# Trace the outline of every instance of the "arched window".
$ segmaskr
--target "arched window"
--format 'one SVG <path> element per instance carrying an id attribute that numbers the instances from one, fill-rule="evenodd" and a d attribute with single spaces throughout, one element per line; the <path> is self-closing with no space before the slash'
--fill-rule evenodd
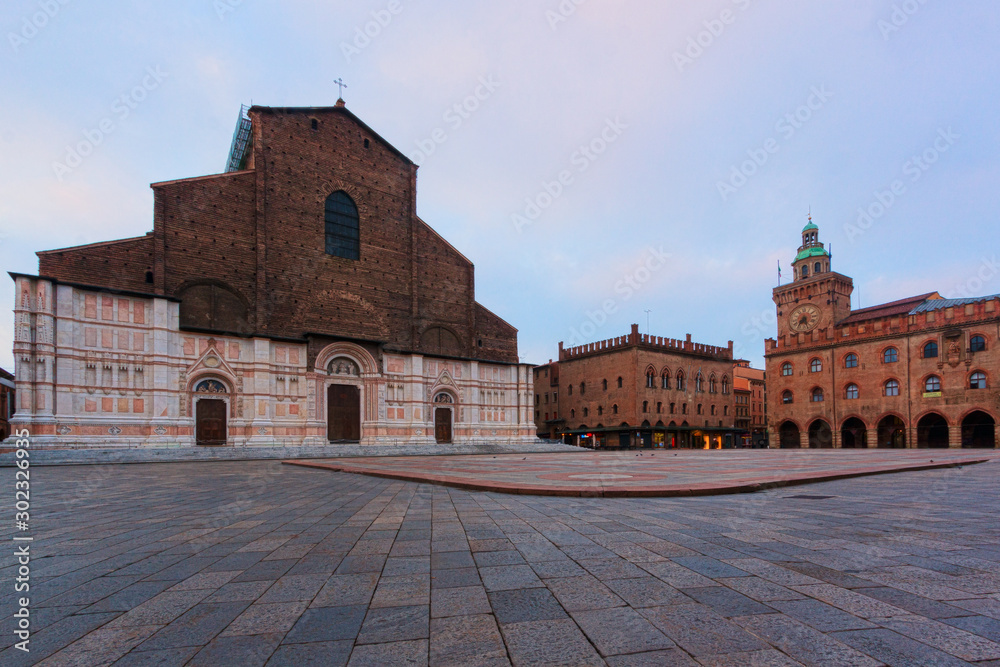
<path id="1" fill-rule="evenodd" d="M 793 365 L 789 362 L 785 362 L 781 367 L 781 376 L 791 376 L 793 373 Z"/>
<path id="2" fill-rule="evenodd" d="M 676 375 L 676 389 L 682 391 L 686 389 L 684 372 L 679 370 Z"/>
<path id="3" fill-rule="evenodd" d="M 722 380 L 722 393 L 727 396 L 730 392 L 729 380 L 728 376 L 724 376 Z"/>
<path id="4" fill-rule="evenodd" d="M 617 404 L 613 404 L 612 408 L 613 414 L 618 414 L 618 406 Z"/>
<path id="5" fill-rule="evenodd" d="M 675 403 L 670 403 L 669 410 L 670 414 L 674 414 L 676 405 Z"/>
<path id="6" fill-rule="evenodd" d="M 970 352 L 980 352 L 986 350 L 986 341 L 984 337 L 980 335 L 975 335 L 970 338 Z"/>
<path id="7" fill-rule="evenodd" d="M 571 409 L 570 413 L 572 419 L 575 419 L 575 409 Z"/>
<path id="8" fill-rule="evenodd" d="M 884 395 L 888 397 L 895 396 L 899 396 L 899 383 L 896 379 L 892 379 L 884 382 Z"/>
<path id="9" fill-rule="evenodd" d="M 606 379 L 602 380 L 602 386 L 604 391 L 607 391 L 608 387 L 608 383 Z"/>
<path id="10" fill-rule="evenodd" d="M 987 388 L 987 382 L 986 374 L 980 371 L 975 371 L 970 377 L 969 389 L 983 389 Z"/>
<path id="11" fill-rule="evenodd" d="M 716 379 L 714 375 L 711 375 L 709 382 L 709 393 L 717 393 L 717 384 Z"/>
<path id="12" fill-rule="evenodd" d="M 822 372 L 822 361 L 818 358 L 814 358 L 810 360 L 810 373 Z"/>
<path id="13" fill-rule="evenodd" d="M 646 374 L 646 388 L 655 388 L 655 372 L 652 368 L 648 368 Z"/>
<path id="14" fill-rule="evenodd" d="M 927 343 L 923 347 L 923 358 L 934 358 L 938 357 L 939 351 L 938 344 L 935 340 Z"/>
<path id="15" fill-rule="evenodd" d="M 934 392 L 941 392 L 941 381 L 940 377 L 935 375 L 930 375 L 925 381 L 925 392 L 933 393 Z"/>
<path id="16" fill-rule="evenodd" d="M 702 415 L 703 413 L 703 406 L 702 404 L 698 404 L 697 407 L 697 415 Z"/>
<path id="17" fill-rule="evenodd" d="M 589 409 L 588 407 L 584 407 L 583 410 L 583 415 L 584 417 L 588 417 L 589 415 Z"/>
<path id="18" fill-rule="evenodd" d="M 895 347 L 890 347 L 885 349 L 883 353 L 883 363 L 894 363 L 898 362 L 898 351 Z"/>
<path id="19" fill-rule="evenodd" d="M 703 392 L 703 377 L 700 372 L 696 375 L 695 382 L 695 392 Z"/>
<path id="20" fill-rule="evenodd" d="M 662 412 L 662 402 L 657 402 L 656 410 L 657 414 L 663 413 Z"/>
<path id="21" fill-rule="evenodd" d="M 822 272 L 822 266 L 820 262 L 816 262 L 814 265 L 814 274 L 818 274 Z"/>
<path id="22" fill-rule="evenodd" d="M 337 191 L 328 196 L 325 203 L 325 246 L 327 254 L 352 260 L 360 260 L 360 238 L 358 209 L 352 199 L 344 191 Z"/>
<path id="23" fill-rule="evenodd" d="M 809 275 L 809 269 L 808 265 L 803 265 L 801 268 L 801 274 L 802 278 L 807 278 Z"/>
<path id="24" fill-rule="evenodd" d="M 682 406 L 682 414 L 686 415 L 688 411 L 688 405 L 687 403 L 683 403 Z"/>
<path id="25" fill-rule="evenodd" d="M 713 416 L 717 415 L 716 414 L 717 406 L 713 404 L 713 405 L 710 406 L 710 414 Z"/>
<path id="26" fill-rule="evenodd" d="M 728 416 L 729 410 L 729 406 L 724 406 L 724 416 Z"/>
<path id="27" fill-rule="evenodd" d="M 662 373 L 661 380 L 661 389 L 670 389 L 670 375 L 668 370 L 664 369 Z"/>
<path id="28" fill-rule="evenodd" d="M 849 353 L 845 358 L 844 363 L 844 368 L 857 368 L 859 360 L 857 354 L 853 353 Z"/>
<path id="29" fill-rule="evenodd" d="M 599 406 L 598 409 L 598 414 L 599 416 L 603 415 L 603 406 Z"/>
<path id="30" fill-rule="evenodd" d="M 580 385 L 580 393 L 581 395 L 585 393 L 586 386 L 585 382 L 581 382 Z"/>
<path id="31" fill-rule="evenodd" d="M 622 377 L 618 377 L 617 380 L 617 386 L 618 388 L 622 388 L 623 384 L 623 380 Z"/>
<path id="32" fill-rule="evenodd" d="M 782 404 L 789 404 L 793 403 L 793 393 L 789 390 L 785 390 L 782 394 Z"/>
<path id="33" fill-rule="evenodd" d="M 847 386 L 845 393 L 845 398 L 849 400 L 858 399 L 859 397 L 859 389 L 858 385 L 852 383 Z"/>
<path id="34" fill-rule="evenodd" d="M 811 394 L 811 398 L 812 402 L 824 402 L 824 394 L 823 389 L 819 388 L 814 388 Z"/>

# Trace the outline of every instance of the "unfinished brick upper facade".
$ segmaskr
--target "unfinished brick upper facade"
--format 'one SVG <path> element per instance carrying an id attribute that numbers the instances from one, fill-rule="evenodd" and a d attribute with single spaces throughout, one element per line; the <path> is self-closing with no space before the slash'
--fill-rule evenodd
<path id="1" fill-rule="evenodd" d="M 438 384 L 445 383 L 454 414 L 447 437 L 497 436 L 518 439 L 531 432 L 528 369 L 518 364 L 516 329 L 475 301 L 474 265 L 416 215 L 416 166 L 338 102 L 336 107 L 282 108 L 252 106 L 239 119 L 247 137 L 234 145 L 227 173 L 154 184 L 153 231 L 141 237 L 39 253 L 39 276 L 15 276 L 18 298 L 15 318 L 26 326 L 14 343 L 24 404 L 18 415 L 25 424 L 44 414 L 38 426 L 57 435 L 105 434 L 125 426 L 102 424 L 94 430 L 62 419 L 87 411 L 102 415 L 108 402 L 74 396 L 72 377 L 84 385 L 91 375 L 101 381 L 103 365 L 112 365 L 110 394 L 121 394 L 118 366 L 125 366 L 129 395 L 135 394 L 136 368 L 144 367 L 142 391 L 155 390 L 164 403 L 150 410 L 145 399 L 139 401 L 143 415 L 175 421 L 132 428 L 151 437 L 190 439 L 194 430 L 190 378 L 207 351 L 233 404 L 227 404 L 228 438 L 264 440 L 282 434 L 290 441 L 325 441 L 327 365 L 341 353 L 350 359 L 351 381 L 361 390 L 362 439 L 433 439 L 436 408 L 425 403 L 443 399 Z M 332 253 L 331 200 L 335 196 L 352 210 L 358 249 L 355 258 Z M 58 374 L 66 396 L 58 406 L 59 387 L 45 388 L 58 364 L 73 366 Z M 47 325 L 54 334 L 51 350 L 30 334 Z M 115 325 L 154 329 L 112 333 L 101 317 L 108 314 Z M 253 407 L 240 408 L 236 395 L 253 396 Z M 294 388 L 299 405 L 282 405 Z M 69 318 L 77 318 L 80 331 L 71 333 Z M 478 428 L 480 416 L 498 427 Z M 153 348 L 162 330 L 162 352 Z M 287 425 L 275 426 L 279 411 Z M 479 385 L 489 376 L 490 392 Z M 53 369 L 42 373 L 48 358 Z M 127 404 L 134 421 L 135 404 Z M 168 399 L 166 391 L 183 392 Z"/>
<path id="2" fill-rule="evenodd" d="M 793 264 L 795 280 L 772 291 L 778 315 L 778 338 L 766 340 L 768 410 L 771 429 L 771 446 L 800 447 L 994 447 L 999 438 L 1000 396 L 996 383 L 1000 373 L 1000 295 L 966 299 L 945 299 L 935 292 L 872 307 L 852 311 L 849 303 L 854 284 L 849 277 L 830 271 L 830 257 L 818 239 L 818 228 L 810 222 L 803 231 L 803 243 Z"/>

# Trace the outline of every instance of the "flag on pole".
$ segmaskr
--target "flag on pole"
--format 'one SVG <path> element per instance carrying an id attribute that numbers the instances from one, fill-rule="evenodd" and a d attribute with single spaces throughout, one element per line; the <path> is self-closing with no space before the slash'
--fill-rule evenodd
<path id="1" fill-rule="evenodd" d="M 778 267 L 778 282 L 780 286 L 781 276 L 781 272 L 780 261 L 779 259 L 777 263 Z"/>

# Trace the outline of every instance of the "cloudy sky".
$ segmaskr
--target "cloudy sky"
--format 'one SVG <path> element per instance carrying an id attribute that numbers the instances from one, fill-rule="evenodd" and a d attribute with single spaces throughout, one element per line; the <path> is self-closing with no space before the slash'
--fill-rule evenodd
<path id="1" fill-rule="evenodd" d="M 418 212 L 477 265 L 477 299 L 519 328 L 523 359 L 539 364 L 556 355 L 558 341 L 582 343 L 623 334 L 634 321 L 655 334 L 721 345 L 734 339 L 737 352 L 761 364 L 764 338 L 775 333 L 772 293 L 780 260 L 786 277 L 809 209 L 834 253 L 834 268 L 856 280 L 855 303 L 866 306 L 931 290 L 954 296 L 1000 293 L 997 214 L 1000 209 L 1000 126 L 997 122 L 1000 13 L 989 0 L 841 0 L 823 3 L 770 0 L 528 0 L 521 2 L 370 0 L 193 0 L 88 3 L 68 0 L 6 0 L 0 10 L 0 269 L 36 273 L 35 251 L 144 234 L 153 227 L 151 182 L 222 172 L 240 104 L 320 106 L 334 104 L 342 76 L 348 108 L 419 164 Z M 0 302 L 0 366 L 11 368 L 13 286 L 8 282 Z"/>

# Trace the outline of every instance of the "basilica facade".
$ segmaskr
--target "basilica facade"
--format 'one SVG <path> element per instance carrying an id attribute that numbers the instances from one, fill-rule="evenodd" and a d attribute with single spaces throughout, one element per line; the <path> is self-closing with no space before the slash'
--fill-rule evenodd
<path id="1" fill-rule="evenodd" d="M 534 440 L 531 367 L 518 362 L 516 329 L 474 300 L 474 265 L 416 215 L 416 165 L 349 111 L 340 100 L 335 107 L 281 108 L 255 106 L 241 110 L 225 173 L 154 184 L 153 230 L 145 236 L 40 252 L 38 275 L 12 274 L 16 291 L 14 356 L 17 403 L 11 427 L 29 429 L 35 447 L 308 445 L 351 442 L 368 444 L 478 442 L 528 443 Z"/>

